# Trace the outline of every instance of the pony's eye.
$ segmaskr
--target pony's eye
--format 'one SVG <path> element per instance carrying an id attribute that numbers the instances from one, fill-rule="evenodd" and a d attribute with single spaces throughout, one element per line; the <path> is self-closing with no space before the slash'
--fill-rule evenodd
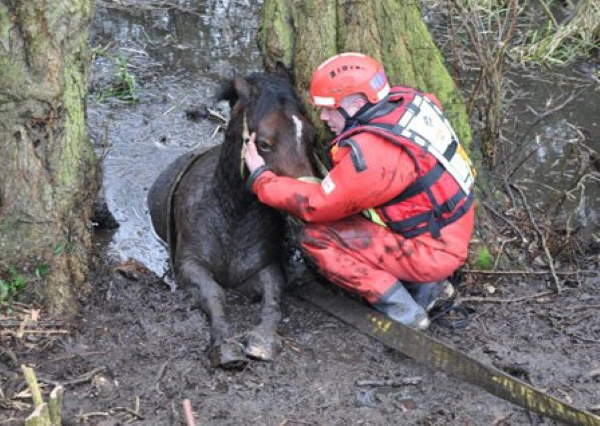
<path id="1" fill-rule="evenodd" d="M 267 152 L 271 151 L 272 149 L 272 147 L 267 141 L 263 140 L 258 140 L 256 143 L 257 147 L 260 151 Z"/>

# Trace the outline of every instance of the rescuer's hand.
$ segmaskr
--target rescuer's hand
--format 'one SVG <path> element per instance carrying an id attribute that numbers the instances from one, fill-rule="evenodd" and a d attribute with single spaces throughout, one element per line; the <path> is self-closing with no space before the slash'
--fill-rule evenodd
<path id="1" fill-rule="evenodd" d="M 256 134 L 254 131 L 250 136 L 249 141 L 245 145 L 243 149 L 242 154 L 243 158 L 250 173 L 254 172 L 258 168 L 266 164 L 265 162 L 258 152 L 255 144 Z"/>

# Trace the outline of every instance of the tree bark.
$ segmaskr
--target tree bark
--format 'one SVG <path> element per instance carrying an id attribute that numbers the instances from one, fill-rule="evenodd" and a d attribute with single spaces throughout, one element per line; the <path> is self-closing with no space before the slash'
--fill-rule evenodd
<path id="1" fill-rule="evenodd" d="M 272 68 L 276 61 L 280 61 L 293 70 L 296 87 L 306 102 L 312 72 L 321 62 L 337 53 L 348 51 L 355 51 L 367 54 L 382 62 L 392 84 L 411 86 L 435 94 L 440 100 L 461 141 L 468 146 L 471 140 L 471 132 L 463 98 L 445 67 L 442 56 L 434 43 L 422 18 L 417 2 L 410 0 L 264 0 L 259 41 L 267 69 Z M 317 115 L 315 108 L 308 108 L 312 120 L 319 128 L 321 136 L 325 135 L 324 128 Z"/>
<path id="2" fill-rule="evenodd" d="M 88 251 L 91 247 L 91 205 L 97 189 L 97 161 L 86 131 L 84 102 L 89 59 L 88 28 L 92 16 L 93 0 L 0 0 L 0 274 L 12 267 L 30 278 L 37 268 L 38 278 L 30 290 L 39 295 L 50 312 L 69 316 L 77 312 L 78 296 L 87 290 Z"/>

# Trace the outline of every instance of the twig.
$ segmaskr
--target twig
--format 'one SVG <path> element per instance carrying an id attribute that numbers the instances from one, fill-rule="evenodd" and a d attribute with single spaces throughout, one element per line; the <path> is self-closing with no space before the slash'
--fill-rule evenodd
<path id="1" fill-rule="evenodd" d="M 523 143 L 533 128 L 538 124 L 544 119 L 549 116 L 559 111 L 565 107 L 569 103 L 575 99 L 579 99 L 581 95 L 585 89 L 577 93 L 571 94 L 565 101 L 553 108 L 548 109 L 542 113 L 537 113 L 533 108 L 529 107 L 534 115 L 536 115 L 536 119 L 532 122 L 527 130 L 521 137 L 521 138 L 517 144 L 517 147 L 513 150 L 509 156 L 509 159 L 516 151 L 521 149 Z"/>
<path id="2" fill-rule="evenodd" d="M 184 101 L 188 98 L 188 95 L 186 95 L 178 102 L 174 105 L 172 106 L 164 112 L 163 111 L 163 115 L 167 115 L 168 114 L 176 108 L 182 105 Z"/>
<path id="3" fill-rule="evenodd" d="M 292 423 L 300 424 L 311 425 L 315 423 L 306 422 L 301 420 L 295 419 L 287 419 L 287 418 L 283 420 L 278 426 L 284 426 L 291 422 Z M 321 408 L 320 406 L 319 408 Z"/>
<path id="4" fill-rule="evenodd" d="M 485 208 L 489 210 L 506 223 L 514 229 L 521 239 L 521 242 L 525 242 L 527 241 L 524 236 L 515 224 L 503 215 L 497 211 L 486 202 L 485 201 L 481 203 Z"/>
<path id="5" fill-rule="evenodd" d="M 30 321 L 29 324 L 38 326 L 39 327 L 60 327 L 64 325 L 64 321 Z M 7 327 L 7 328 L 11 327 L 13 328 L 21 326 L 23 322 L 22 320 L 13 320 L 7 319 L 9 320 L 0 320 L 0 327 Z"/>
<path id="6" fill-rule="evenodd" d="M 70 332 L 67 330 L 45 330 L 35 329 L 31 330 L 27 329 L 23 329 L 25 330 L 15 332 L 11 330 L 0 330 L 0 335 L 12 335 L 18 338 L 22 338 L 24 334 L 67 334 Z"/>
<path id="7" fill-rule="evenodd" d="M 509 239 L 504 239 L 502 240 L 501 245 L 493 265 L 492 270 L 495 270 L 497 267 L 502 255 L 504 251 L 504 249 L 507 243 L 515 241 L 518 237 L 514 237 Z"/>
<path id="8" fill-rule="evenodd" d="M 512 171 L 507 175 L 507 179 L 511 179 L 515 174 L 523 165 L 526 162 L 540 149 L 541 145 L 537 144 L 536 143 L 536 147 L 530 150 L 530 151 L 522 160 L 517 163 L 517 165 L 513 167 Z M 536 142 L 540 141 L 539 140 L 539 136 L 536 136 Z"/>
<path id="9" fill-rule="evenodd" d="M 576 211 L 580 209 L 582 204 L 584 201 L 584 193 L 586 189 L 584 183 L 587 178 L 593 179 L 600 182 L 600 173 L 592 173 L 586 173 L 579 178 L 578 179 L 576 185 L 571 189 L 565 192 L 562 198 L 559 202 L 555 208 L 555 214 L 558 214 L 559 210 L 568 198 L 574 197 L 573 193 L 578 189 L 580 190 L 580 194 L 579 199 L 578 206 L 572 210 L 568 217 L 566 222 L 567 240 L 569 239 L 573 231 L 571 225 L 572 218 Z"/>
<path id="10" fill-rule="evenodd" d="M 534 299 L 545 296 L 557 294 L 552 291 L 546 291 L 530 295 L 524 296 L 516 298 L 508 299 L 495 298 L 479 297 L 458 297 L 456 303 L 459 304 L 465 302 L 493 303 L 514 303 Z"/>
<path id="11" fill-rule="evenodd" d="M 552 22 L 555 28 L 559 28 L 557 27 L 559 26 L 554 15 L 544 0 L 539 0 L 546 14 L 547 14 L 549 18 Z"/>
<path id="12" fill-rule="evenodd" d="M 512 185 L 517 191 L 521 197 L 529 218 L 533 226 L 541 239 L 542 246 L 547 259 L 547 262 L 552 274 L 555 284 L 555 291 L 560 294 L 561 288 L 560 282 L 554 268 L 554 260 L 548 248 L 545 237 L 534 219 L 530 208 L 524 193 L 521 188 L 513 184 Z"/>
<path id="13" fill-rule="evenodd" d="M 97 374 L 107 369 L 104 367 L 99 367 L 88 372 L 74 379 L 63 381 L 56 381 L 48 378 L 42 377 L 38 378 L 43 382 L 55 385 L 60 385 L 65 386 L 78 384 L 86 382 L 90 380 Z"/>
<path id="14" fill-rule="evenodd" d="M 138 412 L 131 408 L 127 407 L 114 407 L 114 408 L 110 410 L 115 412 L 119 411 L 123 411 L 135 417 L 139 420 L 144 420 L 145 418 Z"/>
<path id="15" fill-rule="evenodd" d="M 94 355 L 106 354 L 106 351 L 91 351 L 87 352 L 79 352 L 71 353 L 59 356 L 48 361 L 48 362 L 52 363 L 69 359 L 77 357 L 83 357 L 87 356 Z"/>
<path id="16" fill-rule="evenodd" d="M 147 387 L 145 391 L 142 394 L 142 396 L 146 395 L 147 392 L 153 390 L 151 389 L 156 388 L 158 391 L 158 386 L 166 370 L 166 368 L 169 363 L 173 358 L 170 358 L 162 364 L 160 368 L 152 385 Z"/>
<path id="17" fill-rule="evenodd" d="M 284 339 L 286 338 L 282 339 L 283 343 L 289 347 L 289 348 L 298 353 L 302 351 L 298 348 L 298 347 L 291 343 L 292 342 L 288 339 Z"/>
<path id="18" fill-rule="evenodd" d="M 221 122 L 225 124 L 228 122 L 227 118 L 218 111 L 214 109 L 208 108 L 206 109 L 210 117 L 214 118 L 221 121 Z"/>
<path id="19" fill-rule="evenodd" d="M 596 339 L 586 338 L 588 337 L 582 337 L 574 334 L 570 335 L 570 336 L 582 341 L 582 342 L 589 343 L 596 343 L 594 344 L 600 343 L 600 340 Z"/>
<path id="20" fill-rule="evenodd" d="M 493 426 L 498 426 L 504 424 L 504 422 L 508 420 L 514 413 L 509 413 L 509 414 L 505 416 L 494 421 Z"/>
<path id="21" fill-rule="evenodd" d="M 356 386 L 361 386 L 384 387 L 397 387 L 411 385 L 417 385 L 421 383 L 423 377 L 410 377 L 397 380 L 360 380 L 356 381 Z"/>
<path id="22" fill-rule="evenodd" d="M 468 273 L 478 274 L 501 275 L 537 275 L 552 274 L 552 271 L 537 271 L 515 270 L 492 270 L 470 269 L 461 269 L 461 272 Z M 600 271 L 590 270 L 578 270 L 576 271 L 554 271 L 555 274 L 560 275 L 574 275 L 582 273 L 600 274 Z"/>
<path id="23" fill-rule="evenodd" d="M 196 425 L 190 400 L 188 399 L 184 399 L 182 403 L 187 426 L 194 426 Z"/>
<path id="24" fill-rule="evenodd" d="M 506 194 L 507 194 L 511 201 L 511 205 L 514 207 L 516 207 L 516 202 L 512 191 L 510 188 L 510 184 L 507 177 L 504 177 L 503 180 L 503 186 L 505 190 Z"/>
<path id="25" fill-rule="evenodd" d="M 600 308 L 600 304 L 591 304 L 589 305 L 581 305 L 566 307 L 564 309 L 571 311 L 587 309 L 595 309 Z"/>
<path id="26" fill-rule="evenodd" d="M 222 128 L 222 126 L 221 125 L 217 125 L 211 135 L 211 139 L 214 139 L 215 137 Z"/>
<path id="27" fill-rule="evenodd" d="M 84 413 L 76 416 L 77 419 L 82 419 L 85 423 L 88 419 L 88 417 L 107 417 L 111 415 L 107 412 L 87 412 L 89 413 Z"/>

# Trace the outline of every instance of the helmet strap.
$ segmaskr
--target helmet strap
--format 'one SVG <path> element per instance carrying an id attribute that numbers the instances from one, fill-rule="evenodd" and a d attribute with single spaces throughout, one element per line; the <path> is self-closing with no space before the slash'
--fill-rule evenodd
<path id="1" fill-rule="evenodd" d="M 353 116 L 355 121 L 360 124 L 365 124 L 361 122 L 361 116 L 372 107 L 376 104 L 374 104 L 370 102 L 366 102 Z"/>
<path id="2" fill-rule="evenodd" d="M 337 111 L 342 115 L 346 122 L 346 123 L 352 119 L 352 118 L 344 108 L 340 106 L 340 107 L 337 108 Z"/>
<path id="3" fill-rule="evenodd" d="M 348 113 L 344 108 L 340 106 L 337 109 L 345 120 L 345 125 L 343 131 L 344 132 L 360 124 L 360 116 L 366 111 L 371 108 L 374 104 L 367 102 L 358 110 L 351 116 Z"/>

